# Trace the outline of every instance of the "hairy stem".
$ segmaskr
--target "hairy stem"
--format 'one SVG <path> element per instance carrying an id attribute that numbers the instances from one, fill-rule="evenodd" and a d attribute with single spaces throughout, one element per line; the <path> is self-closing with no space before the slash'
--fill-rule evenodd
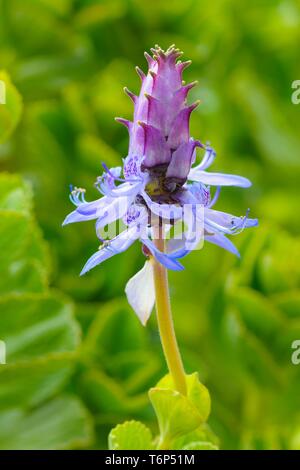
<path id="1" fill-rule="evenodd" d="M 167 269 L 153 258 L 154 278 L 156 301 L 156 308 L 158 325 L 164 354 L 168 367 L 170 373 L 173 379 L 177 391 L 186 396 L 187 391 L 185 373 L 181 357 L 176 338 L 172 316 L 170 302 Z M 156 233 L 155 244 L 158 249 L 163 252 L 164 250 L 164 240 L 162 234 L 162 230 L 158 229 Z"/>

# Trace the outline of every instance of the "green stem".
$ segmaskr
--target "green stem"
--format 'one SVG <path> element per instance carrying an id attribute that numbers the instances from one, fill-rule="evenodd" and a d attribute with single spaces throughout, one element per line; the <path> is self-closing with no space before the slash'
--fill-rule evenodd
<path id="1" fill-rule="evenodd" d="M 185 373 L 181 357 L 176 338 L 172 316 L 169 293 L 167 269 L 153 258 L 154 282 L 155 286 L 157 319 L 163 350 L 169 371 L 173 379 L 177 391 L 186 396 L 187 392 Z M 164 240 L 161 234 L 163 230 L 159 229 L 158 230 L 154 241 L 156 246 L 160 251 L 164 252 Z"/>

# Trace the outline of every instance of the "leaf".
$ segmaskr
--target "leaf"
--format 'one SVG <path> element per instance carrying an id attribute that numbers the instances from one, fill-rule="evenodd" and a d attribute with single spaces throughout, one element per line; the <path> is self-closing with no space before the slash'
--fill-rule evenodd
<path id="1" fill-rule="evenodd" d="M 73 351 L 79 344 L 79 328 L 73 316 L 72 306 L 60 297 L 53 294 L 38 295 L 25 294 L 21 296 L 9 296 L 0 298 L 0 308 L 1 312 L 0 321 L 1 337 L 6 342 L 7 354 L 7 363 L 11 364 L 18 361 L 31 360 L 35 358 L 55 352 Z"/>
<path id="2" fill-rule="evenodd" d="M 1 414 L 5 409 L 12 408 L 23 408 L 27 409 L 40 404 L 45 400 L 50 398 L 64 387 L 69 379 L 74 369 L 74 359 L 70 353 L 63 353 L 39 358 L 29 362 L 24 362 L 0 367 L 0 404 Z"/>
<path id="3" fill-rule="evenodd" d="M 232 95 L 234 100 L 239 102 L 239 104 L 246 114 L 254 138 L 263 156 L 268 160 L 272 159 L 272 164 L 276 164 L 281 167 L 288 165 L 289 167 L 299 171 L 299 162 L 293 150 L 299 146 L 298 136 L 291 131 L 290 123 L 288 121 L 275 103 L 274 97 L 259 79 L 254 75 L 252 70 L 243 69 L 236 73 L 232 81 Z"/>
<path id="4" fill-rule="evenodd" d="M 86 403 L 88 403 L 90 408 L 96 412 L 107 413 L 118 413 L 123 416 L 135 412 L 139 411 L 147 405 L 147 398 L 146 394 L 140 394 L 132 397 L 126 395 L 123 387 L 116 381 L 113 378 L 109 377 L 101 371 L 92 368 L 82 376 L 79 382 L 79 386 L 81 394 L 85 399 Z"/>
<path id="5" fill-rule="evenodd" d="M 113 429 L 111 431 L 109 435 L 109 450 L 149 450 L 153 448 L 151 431 L 142 423 L 137 421 L 129 421 L 118 425 Z"/>
<path id="6" fill-rule="evenodd" d="M 155 410 L 159 424 L 160 434 L 160 445 L 167 445 L 175 439 L 194 430 L 202 423 L 206 421 L 210 412 L 210 397 L 208 391 L 204 385 L 199 382 L 197 372 L 186 376 L 187 390 L 188 388 L 187 397 L 176 391 L 172 378 L 169 374 L 159 381 L 155 388 L 150 389 L 149 394 L 150 400 Z"/>
<path id="7" fill-rule="evenodd" d="M 42 233 L 39 227 L 33 222 L 32 231 L 28 240 L 25 248 L 26 252 L 26 257 L 32 259 L 38 263 L 40 268 L 44 271 L 44 276 L 48 279 L 51 268 L 51 263 L 49 247 L 48 246 L 43 238 Z"/>
<path id="8" fill-rule="evenodd" d="M 119 155 L 103 140 L 96 136 L 92 134 L 81 134 L 76 145 L 78 153 L 79 158 L 82 163 L 83 167 L 90 169 L 93 171 L 98 171 L 99 167 L 99 161 L 104 161 L 111 166 L 119 164 Z"/>
<path id="9" fill-rule="evenodd" d="M 45 272 L 40 265 L 35 260 L 29 259 L 31 260 L 21 260 L 13 262 L 4 274 L 3 269 L 0 284 L 0 294 L 8 293 L 8 292 L 20 294 L 29 292 L 34 293 L 41 293 L 45 291 L 48 283 Z"/>
<path id="10" fill-rule="evenodd" d="M 106 1 L 108 0 L 104 0 L 100 3 L 97 3 L 85 5 L 79 12 L 75 17 L 75 21 L 76 27 L 80 30 L 84 30 L 97 27 L 100 27 L 102 23 L 109 20 L 113 20 L 117 19 L 123 15 L 126 11 L 126 7 L 124 3 L 119 0 L 112 2 Z"/>
<path id="11" fill-rule="evenodd" d="M 162 446 L 169 445 L 172 440 L 191 431 L 199 426 L 201 422 L 201 418 L 196 409 L 189 401 L 189 400 L 178 392 L 168 389 L 152 388 L 149 392 L 150 400 L 153 406 L 158 420 L 160 433 L 160 441 L 159 448 L 167 448 Z"/>
<path id="12" fill-rule="evenodd" d="M 30 185 L 26 183 L 22 179 L 19 175 L 6 173 L 0 173 L 0 210 L 14 210 L 22 212 L 29 214 L 32 208 L 32 191 Z"/>
<path id="13" fill-rule="evenodd" d="M 65 396 L 55 399 L 34 410 L 27 412 L 19 408 L 7 410 L 0 415 L 0 449 L 11 450 L 28 450 L 67 449 L 86 446 L 91 442 L 93 436 L 92 432 L 92 428 L 89 415 L 78 399 L 71 396 Z"/>
<path id="14" fill-rule="evenodd" d="M 193 404 L 197 409 L 198 412 L 201 417 L 201 421 L 204 422 L 207 420 L 211 410 L 211 401 L 209 393 L 207 388 L 200 382 L 198 377 L 198 373 L 194 373 L 187 376 L 187 382 L 188 392 L 187 397 Z"/>
<path id="15" fill-rule="evenodd" d="M 257 261 L 258 263 L 258 276 L 261 286 L 261 290 L 268 294 L 273 294 L 286 291 L 290 289 L 296 289 L 299 287 L 300 279 L 300 271 L 299 267 L 300 255 L 300 240 L 287 234 L 284 232 L 278 232 L 272 236 L 268 247 L 260 256 Z M 284 258 L 282 255 L 283 251 L 285 254 Z"/>
<path id="16" fill-rule="evenodd" d="M 90 353 L 95 352 L 99 355 L 104 354 L 108 356 L 114 355 L 117 351 L 137 351 L 143 349 L 147 344 L 147 334 L 140 326 L 139 322 L 124 299 L 120 300 L 119 299 L 107 303 L 102 306 L 96 316 L 94 321 L 91 325 L 85 341 L 85 346 Z M 122 328 L 118 327 L 122 324 Z"/>
<path id="17" fill-rule="evenodd" d="M 3 210 L 0 209 L 0 216 L 1 220 L 0 229 L 0 292 L 6 293 L 41 292 L 45 290 L 48 284 L 48 276 L 49 260 L 48 251 L 33 220 L 21 211 Z"/>
<path id="18" fill-rule="evenodd" d="M 252 342 L 260 343 L 260 348 L 265 350 L 265 345 L 268 344 L 266 355 L 273 354 L 275 361 L 285 363 L 289 361 L 290 351 L 290 347 L 293 337 L 297 337 L 299 330 L 296 324 L 289 326 L 284 315 L 269 299 L 257 291 L 247 288 L 237 288 L 234 294 L 232 294 L 232 302 L 238 313 L 239 318 L 248 336 L 253 335 Z M 260 365 L 263 363 L 260 360 Z"/>
<path id="19" fill-rule="evenodd" d="M 48 282 L 49 258 L 48 250 L 42 238 L 40 231 L 31 215 L 32 205 L 32 194 L 31 187 L 26 183 L 17 175 L 4 173 L 0 175 L 0 215 L 1 219 L 0 234 L 0 293 L 42 292 L 46 290 Z"/>
<path id="20" fill-rule="evenodd" d="M 10 211 L 0 211 L 0 216 L 1 220 L 0 229 L 0 270 L 7 266 L 21 254 L 27 240 L 28 240 L 32 226 L 28 217 L 20 212 Z"/>
<path id="21" fill-rule="evenodd" d="M 261 386 L 277 387 L 285 381 L 284 370 L 278 362 L 281 360 L 280 353 L 277 352 L 277 357 L 273 357 L 271 350 L 276 351 L 276 345 L 272 343 L 267 342 L 256 336 L 254 331 L 252 331 L 245 326 L 241 320 L 238 310 L 232 309 L 228 307 L 224 321 L 224 328 L 223 335 L 227 334 L 230 339 L 222 353 L 222 358 L 232 345 L 232 355 L 227 356 L 233 362 L 236 372 L 236 378 L 240 377 L 238 373 L 240 368 L 241 376 L 250 375 L 251 379 Z M 236 382 L 230 384 L 237 393 L 242 393 L 238 388 L 238 379 Z M 230 366 L 227 374 L 230 373 Z M 230 386 L 226 384 L 226 389 Z"/>
<path id="22" fill-rule="evenodd" d="M 234 293 L 231 294 L 231 300 L 238 310 L 240 317 L 246 328 L 265 341 L 274 337 L 274 335 L 284 327 L 284 318 L 279 310 L 278 310 L 269 302 L 267 297 L 264 297 L 261 293 L 249 288 L 236 288 Z"/>
<path id="23" fill-rule="evenodd" d="M 57 398 L 50 402 L 45 403 L 66 385 L 74 369 L 74 352 L 79 344 L 80 336 L 80 329 L 73 315 L 73 306 L 65 299 L 56 293 L 41 293 L 47 290 L 47 281 L 48 255 L 40 232 L 31 215 L 32 203 L 31 189 L 17 176 L 5 174 L 0 176 L 0 259 L 1 263 L 0 290 L 0 318 L 1 339 L 5 342 L 7 355 L 6 359 L 7 365 L 0 368 L 0 449 L 36 449 L 67 448 L 89 444 L 92 436 L 90 418 L 80 402 L 73 397 Z"/>
<path id="24" fill-rule="evenodd" d="M 142 393 L 144 406 L 148 402 L 145 391 L 153 385 L 161 374 L 161 362 L 156 350 L 147 346 L 147 332 L 141 328 L 137 319 L 124 299 L 120 300 L 116 299 L 101 305 L 89 304 L 81 304 L 80 310 L 88 317 L 89 327 L 82 346 L 82 353 L 93 363 L 92 368 L 96 370 L 101 368 L 104 373 L 104 377 L 114 377 L 114 384 L 122 384 L 123 391 L 122 395 L 137 396 Z M 97 403 L 103 400 L 105 403 L 104 408 L 110 407 L 109 400 L 104 400 L 106 394 L 95 392 L 94 397 Z M 96 382 L 98 388 L 98 379 L 102 385 L 102 380 L 97 374 L 98 378 L 93 377 L 92 383 Z M 123 328 L 118 328 L 121 323 Z M 109 392 L 114 396 L 114 392 Z"/>
<path id="25" fill-rule="evenodd" d="M 23 105 L 22 104 L 22 100 L 20 94 L 12 83 L 8 74 L 4 71 L 0 71 L 0 93 L 3 89 L 3 97 L 5 102 L 3 103 L 0 95 L 0 143 L 2 143 L 9 138 L 11 134 L 16 127 L 20 119 Z"/>
<path id="26" fill-rule="evenodd" d="M 151 387 L 160 374 L 161 367 L 161 363 L 158 356 L 155 351 L 143 351 L 141 350 L 138 355 L 134 351 L 130 352 L 121 352 L 117 354 L 109 362 L 108 360 L 105 369 L 113 376 L 121 380 L 124 385 L 124 387 L 130 394 L 143 392 Z"/>
<path id="27" fill-rule="evenodd" d="M 293 291 L 289 291 L 285 293 L 275 294 L 272 299 L 277 308 L 281 310 L 287 317 L 291 319 L 296 318 L 300 318 L 300 290 Z"/>
<path id="28" fill-rule="evenodd" d="M 198 373 L 197 372 L 186 375 L 187 391 L 187 397 L 190 401 L 196 408 L 201 418 L 201 422 L 205 422 L 210 414 L 211 402 L 209 393 L 207 389 L 199 380 Z M 160 380 L 156 386 L 158 388 L 169 388 L 175 391 L 175 386 L 172 378 L 169 373 Z"/>
<path id="29" fill-rule="evenodd" d="M 192 442 L 183 447 L 182 451 L 183 450 L 218 450 L 218 447 L 211 443 L 212 442 L 207 442 L 195 441 L 197 442 Z"/>
<path id="30" fill-rule="evenodd" d="M 213 447 L 212 451 L 219 448 L 219 440 L 217 437 L 206 423 L 204 423 L 199 427 L 195 430 L 177 439 L 173 443 L 173 449 L 178 450 L 184 449 L 189 450 L 197 450 L 196 447 L 199 446 L 209 446 L 209 448 Z"/>
<path id="31" fill-rule="evenodd" d="M 45 290 L 48 284 L 47 269 L 49 265 L 48 253 L 32 219 L 23 213 L 9 210 L 0 210 L 1 223 L 0 228 L 0 293 L 4 293 L 41 292 Z"/>
<path id="32" fill-rule="evenodd" d="M 51 0 L 38 0 L 38 3 L 44 6 L 45 8 L 59 16 L 64 16 L 65 14 L 70 12 L 72 2 L 70 1 L 72 0 L 61 0 L 58 2 L 54 2 Z"/>

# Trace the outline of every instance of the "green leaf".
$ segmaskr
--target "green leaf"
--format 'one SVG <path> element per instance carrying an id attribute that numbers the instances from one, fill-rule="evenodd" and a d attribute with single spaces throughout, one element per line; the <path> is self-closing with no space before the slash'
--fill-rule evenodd
<path id="1" fill-rule="evenodd" d="M 33 221 L 21 212 L 9 211 L 0 211 L 1 222 L 0 227 L 0 293 L 14 293 L 19 294 L 25 292 L 42 292 L 46 290 L 48 283 L 48 272 L 49 261 L 48 252 Z"/>
<path id="2" fill-rule="evenodd" d="M 152 388 L 149 392 L 150 400 L 154 408 L 158 421 L 160 433 L 160 441 L 159 448 L 165 448 L 170 446 L 170 442 L 174 439 L 191 431 L 199 426 L 201 422 L 201 418 L 196 409 L 187 398 L 174 390 L 157 388 Z"/>
<path id="3" fill-rule="evenodd" d="M 123 416 L 135 412 L 139 411 L 147 405 L 147 395 L 143 393 L 135 396 L 127 396 L 124 390 L 124 387 L 111 377 L 109 377 L 100 370 L 96 370 L 92 368 L 82 376 L 80 380 L 80 390 L 82 395 L 91 408 L 97 412 L 118 413 Z"/>
<path id="4" fill-rule="evenodd" d="M 37 262 L 39 266 L 44 272 L 44 277 L 48 280 L 50 269 L 51 271 L 51 263 L 49 247 L 48 246 L 43 238 L 42 233 L 39 227 L 38 227 L 33 220 L 33 227 L 30 235 L 31 235 L 27 242 L 25 249 L 27 253 L 22 255 Z"/>
<path id="5" fill-rule="evenodd" d="M 79 345 L 79 328 L 73 316 L 73 312 L 72 305 L 67 302 L 59 296 L 53 294 L 41 295 L 35 295 L 27 294 L 20 296 L 9 296 L 0 298 L 0 308 L 1 312 L 0 321 L 1 337 L 6 342 L 7 354 L 7 363 L 11 364 L 18 361 L 31 360 L 36 357 L 40 357 L 55 352 L 72 351 Z"/>
<path id="6" fill-rule="evenodd" d="M 218 450 L 218 447 L 211 443 L 212 442 L 207 442 L 195 441 L 197 442 L 192 442 L 183 447 L 182 451 L 183 450 Z"/>
<path id="7" fill-rule="evenodd" d="M 141 350 L 138 355 L 133 351 L 128 352 L 126 351 L 118 353 L 109 362 L 108 360 L 105 367 L 109 373 L 111 375 L 118 378 L 124 384 L 124 388 L 131 394 L 143 392 L 151 387 L 155 381 L 156 381 L 161 369 L 161 363 L 158 356 L 156 355 L 156 351 L 145 351 Z"/>
<path id="8" fill-rule="evenodd" d="M 284 318 L 279 310 L 278 310 L 269 302 L 268 298 L 263 296 L 261 293 L 249 288 L 236 288 L 230 299 L 238 310 L 241 319 L 246 328 L 265 341 L 274 338 L 274 335 L 284 327 Z"/>
<path id="9" fill-rule="evenodd" d="M 287 165 L 295 170 L 299 170 L 299 161 L 296 156 L 294 151 L 299 145 L 298 135 L 293 134 L 289 122 L 285 119 L 278 106 L 276 106 L 275 98 L 265 84 L 258 79 L 251 69 L 241 68 L 241 70 L 237 71 L 232 82 L 232 96 L 234 100 L 238 101 L 247 116 L 253 137 L 258 145 L 262 155 L 268 160 L 280 167 Z"/>
<path id="10" fill-rule="evenodd" d="M 0 229 L 0 293 L 4 293 L 41 292 L 46 290 L 48 282 L 49 258 L 48 250 L 43 240 L 39 229 L 28 212 L 31 206 L 31 193 L 30 188 L 13 175 L 3 175 L 0 178 L 0 211 L 1 222 Z"/>
<path id="11" fill-rule="evenodd" d="M 6 365 L 0 367 L 0 449 L 20 449 L 67 448 L 77 445 L 89 445 L 91 434 L 91 427 L 86 412 L 78 401 L 73 398 L 57 399 L 45 405 L 44 401 L 50 399 L 66 385 L 74 369 L 74 353 L 79 344 L 80 336 L 80 329 L 73 315 L 73 306 L 64 298 L 56 293 L 41 293 L 47 290 L 47 269 L 49 265 L 47 249 L 42 239 L 41 233 L 31 215 L 32 203 L 31 189 L 16 175 L 1 174 L 0 179 L 0 274 L 0 303 L 0 326 L 1 338 L 6 344 Z M 38 405 L 42 407 L 32 409 Z"/>
<path id="12" fill-rule="evenodd" d="M 198 373 L 194 373 L 186 376 L 188 392 L 187 396 L 188 398 L 196 408 L 201 418 L 201 421 L 204 422 L 207 420 L 211 410 L 211 401 L 210 396 L 208 390 L 199 380 Z"/>
<path id="13" fill-rule="evenodd" d="M 135 351 L 143 349 L 147 344 L 147 336 L 144 329 L 141 329 L 138 320 L 124 299 L 120 300 L 118 299 L 107 303 L 101 307 L 90 327 L 85 342 L 86 348 L 90 353 L 97 352 L 98 356 L 104 354 L 111 357 L 119 351 Z M 118 327 L 122 324 L 122 328 Z"/>
<path id="14" fill-rule="evenodd" d="M 12 211 L 4 211 L 0 210 L 0 216 L 1 220 L 0 229 L 0 270 L 6 267 L 21 255 L 25 247 L 26 242 L 29 238 L 32 227 L 31 222 L 28 217 L 20 212 Z"/>
<path id="15" fill-rule="evenodd" d="M 0 173 L 0 210 L 14 210 L 27 213 L 28 215 L 32 207 L 32 192 L 31 188 L 29 184 L 25 183 L 19 175 L 6 173 Z"/>
<path id="16" fill-rule="evenodd" d="M 219 440 L 210 428 L 208 424 L 204 423 L 195 430 L 177 439 L 173 443 L 173 449 L 178 450 L 185 449 L 189 450 L 189 446 L 208 444 L 206 445 L 213 446 L 216 450 L 219 446 Z M 194 450 L 191 447 L 190 450 Z"/>
<path id="17" fill-rule="evenodd" d="M 137 421 L 129 421 L 118 425 L 113 429 L 111 431 L 109 435 L 109 450 L 149 450 L 153 448 L 151 431 L 142 423 Z"/>
<path id="18" fill-rule="evenodd" d="M 231 341 L 226 342 L 226 348 L 224 354 L 230 350 L 231 345 L 233 356 L 228 356 L 233 362 L 236 372 L 236 384 L 227 385 L 225 389 L 228 393 L 232 385 L 234 386 L 232 390 L 238 391 L 238 386 L 239 368 L 242 376 L 248 374 L 255 379 L 255 384 L 261 384 L 271 386 L 277 386 L 285 380 L 284 375 L 284 370 L 279 363 L 280 355 L 278 354 L 277 360 L 272 356 L 271 347 L 275 352 L 277 348 L 275 344 L 260 340 L 260 338 L 256 336 L 254 331 L 248 330 L 243 323 L 238 311 L 229 307 L 224 320 L 224 337 L 226 332 Z M 230 367 L 227 372 L 230 373 Z"/>
<path id="19" fill-rule="evenodd" d="M 3 275 L 0 279 L 0 294 L 4 294 L 9 292 L 19 294 L 31 292 L 32 293 L 41 293 L 46 290 L 48 282 L 46 274 L 44 270 L 36 260 L 28 259 L 30 260 L 21 259 L 13 262 L 6 271 L 2 270 Z"/>
<path id="20" fill-rule="evenodd" d="M 260 256 L 257 261 L 258 263 L 258 277 L 263 291 L 267 294 L 273 294 L 286 291 L 290 289 L 296 289 L 299 287 L 300 277 L 299 260 L 300 262 L 300 240 L 284 232 L 276 232 L 271 238 L 269 245 L 270 245 Z M 281 256 L 283 252 L 285 252 L 285 257 Z"/>
<path id="21" fill-rule="evenodd" d="M 201 418 L 201 422 L 205 422 L 209 416 L 211 407 L 211 402 L 209 393 L 207 389 L 199 380 L 198 373 L 196 372 L 186 376 L 187 390 L 187 397 L 192 404 L 197 410 Z M 176 390 L 173 380 L 169 373 L 160 380 L 156 386 L 158 388 L 167 388 L 172 390 Z"/>
<path id="22" fill-rule="evenodd" d="M 245 329 L 245 335 L 249 337 L 251 343 L 256 343 L 262 351 L 265 349 L 266 357 L 271 353 L 277 363 L 288 363 L 290 355 L 290 345 L 293 339 L 298 336 L 299 328 L 296 324 L 289 326 L 283 313 L 274 305 L 270 299 L 253 289 L 245 288 L 237 288 L 231 297 L 232 301 L 240 322 L 240 326 Z M 264 375 L 267 377 L 270 367 Z M 262 366 L 262 359 L 258 364 Z M 269 348 L 264 348 L 267 343 Z M 248 343 L 248 339 L 245 341 Z"/>
<path id="23" fill-rule="evenodd" d="M 8 74 L 4 71 L 0 71 L 0 85 L 4 95 L 5 99 L 5 103 L 0 102 L 0 143 L 2 143 L 9 138 L 11 134 L 14 130 L 18 123 L 21 115 L 22 109 L 22 100 L 20 94 L 12 83 Z"/>
<path id="24" fill-rule="evenodd" d="M 52 12 L 58 15 L 58 16 L 62 16 L 69 12 L 70 12 L 72 1 L 70 0 L 61 0 L 58 2 L 54 2 L 51 0 L 34 0 L 35 2 L 38 1 L 40 5 L 46 7 L 44 8 L 50 11 L 48 12 Z"/>
<path id="25" fill-rule="evenodd" d="M 93 27 L 99 28 L 101 24 L 113 19 L 117 19 L 125 13 L 126 9 L 126 5 L 122 1 L 118 0 L 111 2 L 107 0 L 102 0 L 102 3 L 95 3 L 84 5 L 76 16 L 75 19 L 76 27 L 82 30 L 88 29 Z"/>
<path id="26" fill-rule="evenodd" d="M 93 171 L 97 171 L 99 166 L 99 161 L 105 160 L 110 165 L 118 164 L 119 156 L 112 148 L 97 136 L 90 134 L 81 134 L 78 140 L 77 145 L 78 154 L 83 166 L 89 168 Z"/>
<path id="27" fill-rule="evenodd" d="M 209 393 L 205 386 L 199 382 L 197 373 L 186 375 L 187 389 L 187 397 L 176 391 L 172 378 L 169 374 L 160 380 L 155 388 L 150 389 L 149 396 L 156 413 L 159 425 L 160 433 L 160 442 L 159 446 L 170 446 L 173 440 L 190 432 L 198 428 L 200 424 L 206 421 L 210 412 L 210 398 Z"/>
<path id="28" fill-rule="evenodd" d="M 0 406 L 1 412 L 6 409 L 11 408 L 27 408 L 35 406 L 50 398 L 65 386 L 71 375 L 74 369 L 74 358 L 71 353 L 63 353 L 61 354 L 53 354 L 39 358 L 29 362 L 24 362 L 10 365 L 0 366 Z"/>
<path id="29" fill-rule="evenodd" d="M 288 318 L 293 319 L 300 318 L 300 290 L 293 291 L 289 291 L 285 293 L 275 294 L 272 299 L 277 308 L 279 308 Z"/>
<path id="30" fill-rule="evenodd" d="M 8 410 L 0 414 L 0 449 L 11 450 L 27 450 L 68 449 L 76 447 L 86 447 L 91 441 L 93 436 L 90 418 L 87 412 L 78 399 L 71 396 L 64 396 L 60 398 L 57 398 L 34 410 L 27 412 L 19 408 Z"/>

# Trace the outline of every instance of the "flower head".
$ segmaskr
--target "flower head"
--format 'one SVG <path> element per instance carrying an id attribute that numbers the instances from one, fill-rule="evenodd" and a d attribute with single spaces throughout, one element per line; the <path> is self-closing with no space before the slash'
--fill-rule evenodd
<path id="1" fill-rule="evenodd" d="M 179 260 L 199 245 L 204 239 L 238 255 L 238 251 L 227 235 L 237 234 L 245 228 L 257 225 L 257 219 L 248 219 L 248 212 L 242 218 L 212 209 L 217 200 L 222 186 L 237 186 L 245 188 L 251 185 L 250 181 L 244 177 L 228 174 L 206 172 L 215 159 L 216 153 L 209 145 L 205 145 L 190 136 L 189 123 L 191 113 L 199 103 L 187 104 L 187 94 L 196 82 L 184 85 L 182 79 L 183 70 L 191 63 L 178 61 L 182 53 L 172 45 L 166 52 L 157 46 L 152 51 L 152 56 L 145 52 L 148 65 L 147 75 L 137 67 L 137 71 L 141 79 L 141 89 L 138 97 L 125 87 L 125 91 L 134 103 L 134 111 L 133 122 L 119 117 L 115 120 L 125 125 L 129 133 L 129 150 L 122 166 L 109 169 L 103 163 L 103 173 L 94 184 L 101 194 L 100 198 L 92 202 L 86 202 L 83 189 L 71 188 L 71 200 L 77 208 L 65 218 L 64 224 L 81 221 L 96 220 L 96 232 L 102 243 L 99 249 L 86 263 L 81 273 L 85 273 L 97 265 L 116 254 L 125 251 L 135 240 L 140 240 L 145 254 L 172 270 L 184 269 Z M 129 281 L 126 287 L 127 298 L 144 324 L 147 320 L 154 304 L 154 293 L 151 262 L 146 261 L 145 267 Z M 157 226 L 165 234 L 170 232 L 170 228 L 180 221 L 184 221 L 184 228 L 180 238 L 169 238 L 164 252 L 159 250 L 154 242 Z M 101 232 L 102 228 L 121 218 L 126 228 L 108 241 L 102 239 Z M 197 147 L 205 154 L 199 164 L 195 164 Z M 214 195 L 211 194 L 211 186 L 216 187 Z"/>

